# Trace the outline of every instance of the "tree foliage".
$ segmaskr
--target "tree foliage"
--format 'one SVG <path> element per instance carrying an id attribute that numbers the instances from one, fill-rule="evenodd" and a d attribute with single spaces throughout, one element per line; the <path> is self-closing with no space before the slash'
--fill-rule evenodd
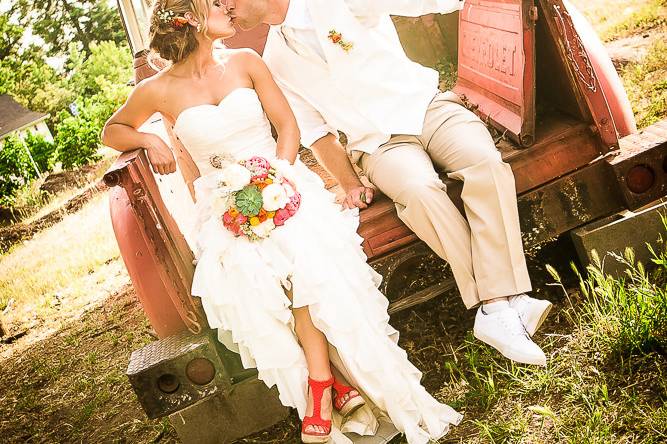
<path id="1" fill-rule="evenodd" d="M 22 25 L 30 25 L 34 34 L 40 36 L 46 44 L 49 55 L 56 55 L 66 53 L 70 43 L 74 42 L 88 55 L 91 51 L 91 43 L 109 40 L 119 43 L 125 40 L 123 28 L 118 14 L 115 8 L 110 7 L 107 0 L 46 0 L 42 1 L 24 0 L 16 0 L 11 10 L 12 15 L 17 17 Z"/>

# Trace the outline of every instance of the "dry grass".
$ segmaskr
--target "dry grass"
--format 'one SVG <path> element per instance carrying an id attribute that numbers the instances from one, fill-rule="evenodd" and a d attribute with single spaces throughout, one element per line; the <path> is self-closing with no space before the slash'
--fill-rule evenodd
<path id="1" fill-rule="evenodd" d="M 574 5 L 586 16 L 600 36 L 603 41 L 609 41 L 667 24 L 667 1 L 663 0 L 570 0 Z"/>
<path id="2" fill-rule="evenodd" d="M 128 286 L 81 316 L 64 322 L 57 332 L 47 340 L 37 342 L 19 354 L 2 361 L 0 365 L 0 385 L 4 388 L 0 395 L 0 441 L 4 443 L 125 443 L 138 444 L 159 442 L 172 443 L 178 442 L 167 421 L 151 421 L 145 417 L 125 375 L 129 354 L 152 340 L 150 328 L 133 292 Z"/>
<path id="3" fill-rule="evenodd" d="M 640 128 L 650 125 L 667 116 L 667 43 L 658 39 L 650 48 L 645 57 L 639 63 L 627 65 L 621 72 L 621 76 L 630 100 L 633 106 L 633 110 Z"/>
<path id="4" fill-rule="evenodd" d="M 95 198 L 79 212 L 67 216 L 58 224 L 39 233 L 31 240 L 18 245 L 0 257 L 0 311 L 4 311 L 4 323 L 11 333 L 33 328 L 42 324 L 53 324 L 54 320 L 62 318 L 62 313 L 75 313 L 115 292 L 128 278 L 119 257 L 119 252 L 111 226 L 108 205 L 108 198 L 106 194 Z"/>

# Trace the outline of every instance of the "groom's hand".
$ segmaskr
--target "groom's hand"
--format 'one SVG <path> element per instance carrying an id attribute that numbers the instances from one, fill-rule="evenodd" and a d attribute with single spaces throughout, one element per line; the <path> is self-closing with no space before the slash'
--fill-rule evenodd
<path id="1" fill-rule="evenodd" d="M 374 189 L 369 187 L 361 186 L 349 190 L 343 202 L 343 208 L 354 208 L 356 207 L 362 209 L 366 208 L 372 203 L 374 195 Z"/>

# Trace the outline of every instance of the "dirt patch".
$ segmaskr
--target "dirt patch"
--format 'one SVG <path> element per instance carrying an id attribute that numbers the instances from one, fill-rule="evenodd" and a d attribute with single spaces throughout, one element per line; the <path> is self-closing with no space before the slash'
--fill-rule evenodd
<path id="1" fill-rule="evenodd" d="M 623 38 L 606 43 L 605 46 L 612 61 L 618 71 L 630 63 L 635 64 L 641 62 L 648 53 L 648 49 L 658 41 L 667 41 L 667 31 L 659 29 L 655 29 L 636 35 Z"/>
<path id="2" fill-rule="evenodd" d="M 93 185 L 88 187 L 78 194 L 67 201 L 59 208 L 51 212 L 28 224 L 20 223 L 8 226 L 0 229 L 0 253 L 6 253 L 11 247 L 19 242 L 32 238 L 38 232 L 61 221 L 67 214 L 75 212 L 81 208 L 94 196 L 100 192 L 107 190 L 107 187 L 101 180 Z"/>
<path id="3" fill-rule="evenodd" d="M 66 321 L 56 333 L 3 361 L 0 366 L 0 383 L 3 389 L 0 399 L 0 427 L 3 443 L 54 442 L 60 443 L 79 442 L 123 442 L 128 443 L 177 442 L 171 427 L 159 421 L 150 421 L 144 415 L 124 374 L 131 351 L 144 345 L 153 339 L 151 330 L 132 289 L 128 286 L 78 318 Z"/>

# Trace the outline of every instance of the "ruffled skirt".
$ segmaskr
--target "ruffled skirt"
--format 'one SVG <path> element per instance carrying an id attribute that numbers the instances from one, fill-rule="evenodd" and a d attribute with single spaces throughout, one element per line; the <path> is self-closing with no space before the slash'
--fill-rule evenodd
<path id="1" fill-rule="evenodd" d="M 211 328 L 218 329 L 218 339 L 230 349 L 239 353 L 244 366 L 257 368 L 259 378 L 270 387 L 276 384 L 282 404 L 297 409 L 301 419 L 305 415 L 307 400 L 307 367 L 304 354 L 297 340 L 291 308 L 308 306 L 313 323 L 328 339 L 333 363 L 364 396 L 368 404 L 343 421 L 334 415 L 333 443 L 350 443 L 342 431 L 372 436 L 378 428 L 378 416 L 386 416 L 411 444 L 426 443 L 447 434 L 450 424 L 458 424 L 463 417 L 448 406 L 437 402 L 420 384 L 421 372 L 409 362 L 405 351 L 397 345 L 398 332 L 389 325 L 388 301 L 378 289 L 382 278 L 367 263 L 361 245 L 363 239 L 357 234 L 358 212 L 350 210 L 342 211 L 333 194 L 326 191 L 320 178 L 298 161 L 285 174 L 294 182 L 302 196 L 301 206 L 295 215 L 273 231 L 268 238 L 255 242 L 234 235 L 225 228 L 211 205 L 211 181 L 205 176 L 195 182 L 197 200 L 196 249 L 197 264 L 191 294 L 200 297 Z M 292 301 L 286 296 L 285 288 L 292 288 Z"/>

